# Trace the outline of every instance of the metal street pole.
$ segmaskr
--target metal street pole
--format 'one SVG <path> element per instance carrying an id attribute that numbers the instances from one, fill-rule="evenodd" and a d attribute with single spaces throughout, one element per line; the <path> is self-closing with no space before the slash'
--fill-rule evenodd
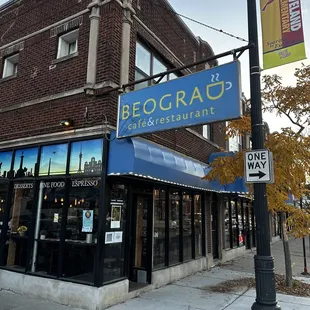
<path id="1" fill-rule="evenodd" d="M 303 247 L 303 251 L 304 265 L 304 271 L 302 273 L 303 275 L 307 275 L 309 274 L 307 268 L 306 250 L 305 243 L 305 237 L 302 238 Z M 302 211 L 303 207 L 303 198 L 301 195 L 300 200 L 300 208 Z"/>
<path id="2" fill-rule="evenodd" d="M 256 287 L 256 301 L 252 306 L 252 310 L 281 309 L 276 300 L 274 265 L 274 260 L 271 255 L 269 221 L 269 216 L 266 193 L 266 183 L 254 183 L 254 208 L 256 219 L 257 255 L 254 256 Z M 254 43 L 255 47 L 249 50 L 250 66 L 250 79 L 251 101 L 252 147 L 253 150 L 258 149 L 264 149 L 264 126 L 262 117 L 261 86 L 258 42 L 257 23 L 256 0 L 247 0 L 248 12 L 248 26 L 249 42 Z"/>

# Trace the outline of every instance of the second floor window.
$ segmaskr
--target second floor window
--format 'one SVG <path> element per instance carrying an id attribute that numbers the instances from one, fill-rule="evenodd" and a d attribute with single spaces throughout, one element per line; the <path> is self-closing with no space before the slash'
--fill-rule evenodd
<path id="1" fill-rule="evenodd" d="M 75 54 L 78 50 L 78 40 L 79 30 L 77 29 L 75 30 L 67 33 L 59 37 L 57 59 L 60 58 Z"/>
<path id="2" fill-rule="evenodd" d="M 136 46 L 136 54 L 135 81 L 140 80 L 159 73 L 164 72 L 170 69 L 168 65 L 163 62 L 154 52 L 147 48 L 143 45 L 137 41 Z M 135 90 L 138 90 L 154 84 L 158 79 L 154 80 L 145 82 L 135 85 Z M 165 77 L 159 82 L 165 82 L 165 81 L 174 79 L 178 77 L 177 75 L 172 73 Z"/>
<path id="3" fill-rule="evenodd" d="M 203 137 L 211 141 L 213 140 L 212 135 L 211 125 L 209 124 L 205 125 L 203 125 Z"/>
<path id="4" fill-rule="evenodd" d="M 238 152 L 242 150 L 242 137 L 240 136 L 236 136 L 234 137 L 230 137 L 228 141 L 229 147 L 228 146 L 229 151 L 234 152 Z"/>
<path id="5" fill-rule="evenodd" d="M 18 70 L 19 56 L 19 54 L 15 54 L 11 56 L 4 59 L 4 64 L 3 69 L 2 78 L 4 78 L 16 75 Z"/>

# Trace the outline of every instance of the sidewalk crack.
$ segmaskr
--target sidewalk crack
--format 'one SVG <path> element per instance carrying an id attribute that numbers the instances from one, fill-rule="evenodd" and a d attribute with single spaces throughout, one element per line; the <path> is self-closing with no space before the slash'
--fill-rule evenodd
<path id="1" fill-rule="evenodd" d="M 248 289 L 238 296 L 237 297 L 236 299 L 235 299 L 223 308 L 220 310 L 225 310 L 226 309 L 241 297 L 245 295 L 245 293 L 247 293 L 250 289 L 251 288 Z"/>

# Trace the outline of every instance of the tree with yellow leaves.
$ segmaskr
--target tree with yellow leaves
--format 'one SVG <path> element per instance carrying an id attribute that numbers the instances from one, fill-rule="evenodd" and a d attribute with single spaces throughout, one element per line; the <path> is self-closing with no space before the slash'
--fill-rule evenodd
<path id="1" fill-rule="evenodd" d="M 280 212 L 282 220 L 283 241 L 286 269 L 286 282 L 288 286 L 292 286 L 292 274 L 290 254 L 289 250 L 287 232 L 287 226 L 291 227 L 290 233 L 296 238 L 304 237 L 310 234 L 310 215 L 308 211 L 287 203 L 289 193 L 296 197 L 301 197 L 306 194 L 307 190 L 306 185 L 306 176 L 310 176 L 310 138 L 305 133 L 305 128 L 310 125 L 310 66 L 303 66 L 295 71 L 296 85 L 292 86 L 284 86 L 281 77 L 275 75 L 271 76 L 267 75 L 263 77 L 263 83 L 264 87 L 262 91 L 263 107 L 264 111 L 273 112 L 280 117 L 287 117 L 290 121 L 293 127 L 282 128 L 281 132 L 268 133 L 266 136 L 265 147 L 273 153 L 274 163 L 274 171 L 275 177 L 274 184 L 267 184 L 267 193 L 268 207 L 271 212 Z M 221 157 L 217 158 L 211 165 L 212 169 L 205 178 L 209 180 L 219 180 L 221 184 L 228 184 L 234 182 L 235 178 L 244 176 L 244 151 L 240 151 L 233 156 Z M 251 132 L 251 122 L 250 115 L 244 115 L 241 119 L 230 122 L 227 128 L 227 137 L 244 136 Z M 253 187 L 249 186 L 250 196 L 253 191 Z M 288 214 L 286 220 L 283 214 Z"/>

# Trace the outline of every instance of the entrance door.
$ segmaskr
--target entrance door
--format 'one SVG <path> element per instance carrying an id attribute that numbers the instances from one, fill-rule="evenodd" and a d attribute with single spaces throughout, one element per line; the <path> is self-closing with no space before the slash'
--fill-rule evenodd
<path id="1" fill-rule="evenodd" d="M 215 259 L 219 258 L 218 239 L 218 224 L 217 226 L 218 220 L 218 216 L 217 201 L 213 199 L 216 198 L 213 196 L 211 208 L 212 212 L 211 218 L 212 224 L 212 246 L 213 258 Z"/>
<path id="2" fill-rule="evenodd" d="M 147 284 L 147 283 L 151 284 L 152 258 L 152 214 L 153 216 L 152 207 L 152 196 L 136 195 L 138 196 L 134 196 L 133 203 L 133 216 L 131 238 L 131 253 L 130 276 L 130 280 L 134 282 Z"/>

